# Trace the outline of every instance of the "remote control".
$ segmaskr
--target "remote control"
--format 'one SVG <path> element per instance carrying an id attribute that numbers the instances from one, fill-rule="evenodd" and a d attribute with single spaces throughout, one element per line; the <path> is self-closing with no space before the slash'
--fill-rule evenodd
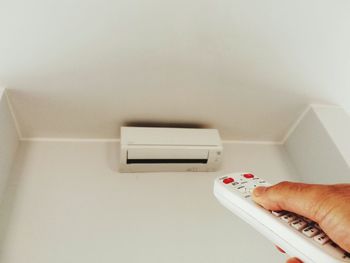
<path id="1" fill-rule="evenodd" d="M 253 189 L 258 186 L 269 186 L 269 183 L 251 173 L 234 173 L 223 176 L 216 179 L 214 185 L 214 194 L 221 204 L 252 226 L 279 247 L 283 249 L 289 256 L 296 257 L 306 263 L 329 263 L 350 262 L 350 254 L 342 249 L 329 238 L 316 223 L 306 218 L 287 211 L 269 211 L 254 202 L 251 197 Z"/>

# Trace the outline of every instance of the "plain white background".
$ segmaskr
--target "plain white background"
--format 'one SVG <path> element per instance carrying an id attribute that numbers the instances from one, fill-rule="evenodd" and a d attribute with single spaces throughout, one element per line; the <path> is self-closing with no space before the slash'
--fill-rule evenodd
<path id="1" fill-rule="evenodd" d="M 177 0 L 132 1 L 62 0 L 15 0 L 2 2 L 0 10 L 0 81 L 9 88 L 12 101 L 24 137 L 119 138 L 119 126 L 127 121 L 194 122 L 219 129 L 224 139 L 280 141 L 290 125 L 309 103 L 332 103 L 350 110 L 350 30 L 350 2 L 346 0 L 299 0 L 293 1 L 261 0 Z"/>

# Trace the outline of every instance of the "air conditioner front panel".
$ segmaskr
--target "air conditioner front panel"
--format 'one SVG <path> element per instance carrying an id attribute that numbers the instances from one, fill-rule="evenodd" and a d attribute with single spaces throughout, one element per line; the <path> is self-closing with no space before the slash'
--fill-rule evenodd
<path id="1" fill-rule="evenodd" d="M 120 158 L 120 165 L 119 170 L 122 172 L 145 172 L 166 171 L 170 172 L 181 171 L 215 171 L 219 168 L 222 158 L 222 154 L 223 150 L 219 135 L 216 129 L 174 129 L 152 128 L 143 128 L 123 127 L 122 132 Z"/>
<path id="2" fill-rule="evenodd" d="M 220 138 L 217 130 L 213 129 L 192 129 L 170 128 L 153 128 L 131 127 L 121 127 L 121 145 L 146 145 L 150 146 L 165 145 L 171 145 L 175 146 L 179 145 L 198 146 L 216 146 L 221 144 Z"/>

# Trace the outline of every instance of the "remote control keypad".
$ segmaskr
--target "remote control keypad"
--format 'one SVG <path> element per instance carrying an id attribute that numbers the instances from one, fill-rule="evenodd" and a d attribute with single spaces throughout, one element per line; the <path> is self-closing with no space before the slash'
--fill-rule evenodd
<path id="1" fill-rule="evenodd" d="M 239 176 L 235 176 L 235 178 L 226 176 L 221 178 L 224 184 L 232 186 L 235 189 L 242 194 L 244 198 L 250 198 L 252 193 L 254 189 L 255 188 L 259 186 L 269 186 L 269 184 L 264 180 L 257 177 L 250 173 L 244 173 L 246 174 L 242 174 Z"/>
<path id="2" fill-rule="evenodd" d="M 328 245 L 335 249 L 340 256 L 345 259 L 350 259 L 350 254 L 343 250 L 326 235 L 316 223 L 312 221 L 301 216 L 296 215 L 296 214 L 285 211 L 271 211 L 272 214 L 284 221 L 307 237 L 313 239 L 317 243 L 323 246 Z M 295 220 L 291 222 L 290 218 L 295 218 Z"/>

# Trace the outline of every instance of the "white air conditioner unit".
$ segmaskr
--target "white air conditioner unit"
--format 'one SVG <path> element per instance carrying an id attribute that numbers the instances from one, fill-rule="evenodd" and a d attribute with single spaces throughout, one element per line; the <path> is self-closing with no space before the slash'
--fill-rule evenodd
<path id="1" fill-rule="evenodd" d="M 214 171 L 219 168 L 222 158 L 223 149 L 218 131 L 215 129 L 199 129 L 177 128 L 159 128 L 121 127 L 121 134 L 120 172 L 144 172 L 167 171 L 188 171 L 199 172 Z"/>

